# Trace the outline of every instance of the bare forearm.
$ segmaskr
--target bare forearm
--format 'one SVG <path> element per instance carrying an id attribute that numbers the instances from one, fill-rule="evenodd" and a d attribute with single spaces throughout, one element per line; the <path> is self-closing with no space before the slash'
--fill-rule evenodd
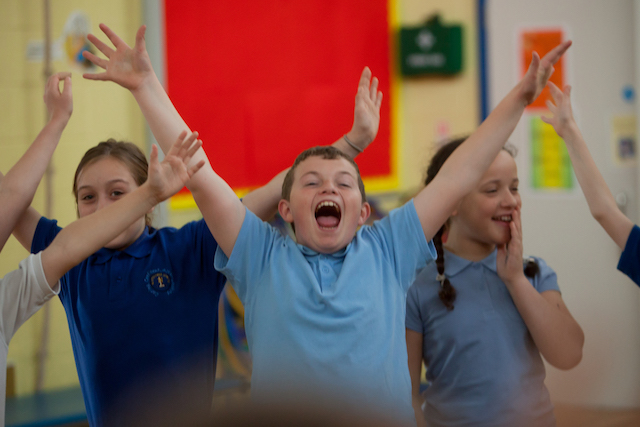
<path id="1" fill-rule="evenodd" d="M 143 185 L 117 202 L 97 211 L 91 215 L 78 219 L 60 231 L 49 247 L 43 253 L 43 266 L 48 282 L 53 285 L 64 273 L 101 248 L 116 237 L 129 226 L 142 217 L 153 207 L 158 203 L 147 185 Z"/>
<path id="2" fill-rule="evenodd" d="M 578 128 L 574 121 L 563 134 L 564 138 L 574 169 L 576 176 L 586 198 L 591 214 L 600 224 L 621 249 L 624 249 L 625 245 L 633 224 L 619 209 L 611 192 L 595 163 Z"/>
<path id="3" fill-rule="evenodd" d="M 532 337 L 541 354 L 552 365 L 560 369 L 571 369 L 579 363 L 582 357 L 582 349 L 584 342 L 584 335 L 581 328 L 565 307 L 559 293 L 554 291 L 545 292 L 546 297 L 539 293 L 529 282 L 525 277 L 508 286 L 510 294 Z"/>
<path id="4" fill-rule="evenodd" d="M 30 205 L 39 184 L 62 134 L 68 120 L 56 119 L 48 122 L 25 153 L 0 181 L 0 200 L 2 204 L 7 203 L 19 210 L 23 210 Z"/>
<path id="5" fill-rule="evenodd" d="M 519 84 L 504 98 L 479 127 L 447 160 L 438 174 L 449 181 L 454 182 L 460 194 L 465 195 L 475 187 L 478 181 L 503 147 L 512 133 L 520 119 L 525 107 L 525 103 L 521 96 Z"/>

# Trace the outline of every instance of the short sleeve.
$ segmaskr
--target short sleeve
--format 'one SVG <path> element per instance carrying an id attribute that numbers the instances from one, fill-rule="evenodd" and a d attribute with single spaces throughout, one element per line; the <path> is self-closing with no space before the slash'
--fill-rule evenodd
<path id="1" fill-rule="evenodd" d="M 406 318 L 405 327 L 419 333 L 423 333 L 423 323 L 420 310 L 419 285 L 419 276 L 409 289 L 407 295 Z"/>
<path id="2" fill-rule="evenodd" d="M 263 275 L 266 266 L 268 266 L 273 253 L 273 247 L 277 240 L 284 240 L 281 234 L 259 218 L 245 207 L 245 217 L 239 234 L 236 240 L 231 256 L 227 257 L 219 246 L 215 252 L 214 265 L 216 270 L 225 275 L 233 287 L 244 306 L 249 295 L 248 286 L 255 285 L 260 282 L 259 278 Z"/>
<path id="3" fill-rule="evenodd" d="M 549 267 L 547 263 L 543 259 L 536 257 L 534 257 L 539 269 L 539 273 L 533 278 L 533 285 L 539 293 L 551 290 L 560 292 L 560 290 L 557 279 L 557 276 L 554 270 Z"/>
<path id="4" fill-rule="evenodd" d="M 46 218 L 44 216 L 40 218 L 35 231 L 31 246 L 31 253 L 35 254 L 47 248 L 61 230 L 63 229 L 57 225 L 57 221 Z"/>
<path id="5" fill-rule="evenodd" d="M 30 256 L 20 262 L 19 268 L 9 273 L 1 280 L 0 289 L 0 328 L 7 344 L 20 326 L 36 312 L 50 299 L 56 295 L 55 291 L 48 285 L 41 262 L 41 253 Z"/>
<path id="6" fill-rule="evenodd" d="M 374 223 L 370 231 L 395 270 L 396 276 L 406 292 L 419 271 L 435 258 L 437 254 L 432 241 L 427 241 L 412 199 L 401 207 L 391 211 L 388 217 Z"/>
<path id="7" fill-rule="evenodd" d="M 621 255 L 617 268 L 623 273 L 633 280 L 636 284 L 640 286 L 640 228 L 636 225 L 634 225 L 628 238 L 624 250 Z"/>

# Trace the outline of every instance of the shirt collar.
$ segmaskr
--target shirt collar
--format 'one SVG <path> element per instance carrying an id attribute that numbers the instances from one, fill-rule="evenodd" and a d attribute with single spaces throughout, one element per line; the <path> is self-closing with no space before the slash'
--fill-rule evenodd
<path id="1" fill-rule="evenodd" d="M 344 257 L 351 246 L 351 241 L 346 247 L 334 253 L 328 254 L 322 254 L 311 249 L 305 246 L 298 244 L 296 244 L 305 257 L 309 258 L 321 255 L 338 259 Z"/>
<path id="2" fill-rule="evenodd" d="M 123 250 L 119 250 L 104 248 L 102 248 L 93 255 L 95 263 L 99 264 L 103 264 L 109 261 L 113 257 L 119 253 L 125 253 L 131 257 L 140 259 L 146 257 L 151 253 L 152 245 L 151 237 L 155 234 L 156 230 L 147 226 L 141 235 L 137 238 L 135 242 Z"/>
<path id="3" fill-rule="evenodd" d="M 490 255 L 478 262 L 474 262 L 460 257 L 450 252 L 445 249 L 444 252 L 446 276 L 450 277 L 454 276 L 473 264 L 479 263 L 495 273 L 497 273 L 497 248 Z"/>

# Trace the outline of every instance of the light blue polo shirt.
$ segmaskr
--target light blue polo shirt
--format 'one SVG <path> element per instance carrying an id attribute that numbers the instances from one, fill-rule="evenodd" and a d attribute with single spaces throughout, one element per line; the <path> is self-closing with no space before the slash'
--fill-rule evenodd
<path id="1" fill-rule="evenodd" d="M 245 327 L 253 364 L 252 381 L 252 397 L 261 399 L 285 394 L 299 396 L 312 394 L 383 411 L 409 423 L 415 422 L 411 401 L 411 387 L 408 369 L 404 325 L 407 290 L 419 269 L 435 257 L 435 247 L 426 241 L 413 202 L 412 200 L 373 225 L 361 227 L 352 241 L 345 249 L 330 255 L 321 254 L 299 245 L 248 211 L 229 260 L 221 249 L 216 252 L 215 267 L 227 276 L 245 307 Z"/>
<path id="2" fill-rule="evenodd" d="M 425 392 L 426 401 L 424 413 L 430 426 L 541 426 L 556 426 L 548 391 L 544 385 L 545 369 L 540 354 L 504 283 L 498 276 L 496 270 L 496 251 L 480 262 L 470 262 L 445 250 L 445 274 L 458 293 L 452 311 L 448 311 L 437 295 L 441 284 L 436 280 L 437 270 L 434 262 L 420 272 L 408 294 L 406 324 L 407 328 L 423 334 L 423 358 L 427 367 L 428 388 Z M 559 291 L 556 275 L 541 258 L 536 258 L 541 273 L 529 280 L 538 292 L 552 290 Z"/>

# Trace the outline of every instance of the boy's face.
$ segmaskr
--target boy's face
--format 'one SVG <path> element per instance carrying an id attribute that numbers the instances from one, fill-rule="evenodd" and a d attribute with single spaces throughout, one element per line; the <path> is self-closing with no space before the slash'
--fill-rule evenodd
<path id="1" fill-rule="evenodd" d="M 354 167 L 345 158 L 325 159 L 314 155 L 300 163 L 294 172 L 294 178 L 289 201 L 282 199 L 279 204 L 279 211 L 284 220 L 294 224 L 298 243 L 320 253 L 334 253 L 347 246 L 353 238 L 358 226 L 364 224 L 370 213 L 370 205 L 362 200 L 362 196 L 358 187 L 357 173 Z"/>

